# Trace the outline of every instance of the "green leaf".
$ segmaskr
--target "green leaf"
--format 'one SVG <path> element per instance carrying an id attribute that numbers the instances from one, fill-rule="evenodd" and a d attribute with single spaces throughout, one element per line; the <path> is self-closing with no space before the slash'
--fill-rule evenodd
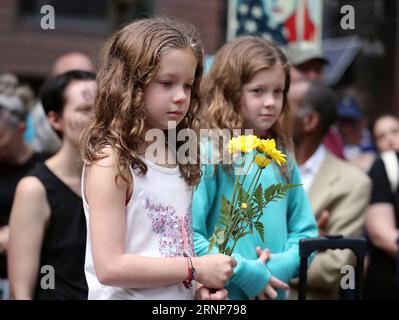
<path id="1" fill-rule="evenodd" d="M 249 211 L 250 216 L 252 217 L 256 216 L 256 215 L 259 211 L 259 210 L 258 206 L 254 206 L 250 208 Z"/>
<path id="2" fill-rule="evenodd" d="M 228 226 L 230 220 L 228 216 L 224 215 L 220 215 L 219 220 L 219 224 L 224 226 Z"/>
<path id="3" fill-rule="evenodd" d="M 223 225 L 227 225 L 230 219 L 230 200 L 229 202 L 223 194 L 222 196 L 221 205 L 219 221 L 219 224 Z"/>
<path id="4" fill-rule="evenodd" d="M 264 197 L 266 201 L 266 204 L 270 202 L 276 201 L 284 198 L 289 190 L 300 185 L 296 184 L 273 184 L 266 189 L 264 193 Z"/>
<path id="5" fill-rule="evenodd" d="M 251 215 L 250 211 L 243 211 L 242 214 L 242 222 L 249 222 L 251 219 Z"/>
<path id="6" fill-rule="evenodd" d="M 263 242 L 264 240 L 264 226 L 262 222 L 258 221 L 255 222 L 255 227 L 260 236 L 262 240 Z"/>
<path id="7" fill-rule="evenodd" d="M 240 189 L 239 191 L 238 198 L 238 205 L 240 205 L 242 203 L 247 203 L 248 205 L 250 198 L 249 192 L 248 194 L 244 189 Z"/>
<path id="8" fill-rule="evenodd" d="M 254 192 L 254 198 L 257 199 L 262 199 L 263 191 L 262 185 L 260 184 L 259 183 Z"/>
<path id="9" fill-rule="evenodd" d="M 217 238 L 215 234 L 213 234 L 209 239 L 208 253 L 210 253 L 215 245 L 217 240 Z"/>
<path id="10" fill-rule="evenodd" d="M 231 254 L 231 249 L 228 247 L 227 247 L 224 253 L 226 255 L 230 256 Z"/>
<path id="11" fill-rule="evenodd" d="M 253 197 L 252 199 L 256 204 L 259 209 L 260 210 L 262 210 L 264 208 L 265 204 L 263 197 L 262 198 L 263 193 L 263 189 L 261 184 L 258 184 L 253 195 Z"/>
<path id="12" fill-rule="evenodd" d="M 234 229 L 232 233 L 232 237 L 234 240 L 238 240 L 240 237 L 241 230 L 242 228 L 243 222 L 239 222 Z"/>
<path id="13" fill-rule="evenodd" d="M 237 193 L 238 194 L 237 196 L 238 204 L 243 203 L 241 202 L 245 202 L 243 196 L 244 198 L 243 189 L 244 188 L 240 187 Z"/>
<path id="14" fill-rule="evenodd" d="M 250 229 L 250 233 L 253 234 L 253 225 L 252 221 L 249 225 Z"/>
<path id="15" fill-rule="evenodd" d="M 240 238 L 241 238 L 247 235 L 247 234 L 251 234 L 251 232 L 249 231 L 242 233 Z"/>
<path id="16" fill-rule="evenodd" d="M 267 203 L 271 202 L 275 193 L 275 188 L 276 188 L 274 184 L 271 185 L 267 188 L 266 189 L 264 192 L 264 197 Z"/>

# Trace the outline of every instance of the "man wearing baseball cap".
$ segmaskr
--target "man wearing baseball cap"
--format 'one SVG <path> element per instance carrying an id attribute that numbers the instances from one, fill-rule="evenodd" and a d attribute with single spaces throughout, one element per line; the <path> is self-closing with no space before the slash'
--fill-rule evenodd
<path id="1" fill-rule="evenodd" d="M 300 42 L 296 43 L 289 43 L 285 49 L 285 53 L 292 64 L 291 75 L 291 82 L 297 82 L 303 80 L 314 80 L 323 81 L 323 69 L 329 62 L 327 58 L 323 54 L 320 47 L 316 43 L 310 42 Z"/>
<path id="2" fill-rule="evenodd" d="M 326 65 L 329 64 L 329 61 L 322 52 L 320 46 L 313 42 L 297 42 L 293 43 L 290 43 L 283 49 L 292 66 L 291 69 L 291 83 L 294 83 L 307 80 L 323 82 L 323 70 Z M 339 158 L 344 159 L 343 149 L 344 147 L 343 143 L 335 127 L 332 127 L 323 140 L 324 145 L 335 155 Z"/>
<path id="3" fill-rule="evenodd" d="M 338 104 L 337 114 L 338 118 L 337 125 L 344 144 L 344 155 L 347 160 L 353 161 L 357 164 L 356 160 L 359 156 L 367 154 L 370 156 L 375 154 L 375 147 L 371 135 L 367 129 L 367 121 L 363 112 L 359 101 L 355 97 L 348 95 L 344 95 L 340 100 Z M 364 171 L 367 171 L 368 166 L 366 166 Z"/>

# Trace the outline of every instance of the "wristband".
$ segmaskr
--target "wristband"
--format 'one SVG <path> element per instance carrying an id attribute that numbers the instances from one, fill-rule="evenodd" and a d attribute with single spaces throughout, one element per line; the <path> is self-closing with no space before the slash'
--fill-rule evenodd
<path id="1" fill-rule="evenodd" d="M 184 252 L 183 254 L 187 259 L 187 265 L 188 275 L 187 280 L 183 281 L 185 288 L 190 289 L 192 286 L 192 281 L 195 280 L 196 273 L 196 269 L 193 266 L 191 258 Z"/>

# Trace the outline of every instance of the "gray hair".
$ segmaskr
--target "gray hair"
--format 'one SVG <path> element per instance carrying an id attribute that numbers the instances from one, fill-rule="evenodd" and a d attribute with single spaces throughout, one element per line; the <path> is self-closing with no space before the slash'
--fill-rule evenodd
<path id="1" fill-rule="evenodd" d="M 18 96 L 12 95 L 11 96 L 0 94 L 0 119 L 4 121 L 13 127 L 17 126 L 19 122 L 26 120 L 27 112 L 22 101 Z"/>

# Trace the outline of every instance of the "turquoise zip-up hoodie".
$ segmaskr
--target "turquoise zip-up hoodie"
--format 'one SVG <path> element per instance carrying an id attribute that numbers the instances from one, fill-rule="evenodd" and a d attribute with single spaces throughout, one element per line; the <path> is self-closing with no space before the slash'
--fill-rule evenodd
<path id="1" fill-rule="evenodd" d="M 230 299 L 250 299 L 259 294 L 273 276 L 287 283 L 294 277 L 298 276 L 300 258 L 298 245 L 300 239 L 318 236 L 317 225 L 306 194 L 302 186 L 289 190 L 285 198 L 268 204 L 260 221 L 265 225 L 265 241 L 263 242 L 257 232 L 247 235 L 239 240 L 234 250 L 233 257 L 238 261 L 233 274 L 226 286 Z M 219 219 L 222 195 L 228 199 L 232 197 L 235 176 L 227 173 L 219 164 L 216 175 L 214 174 L 215 168 L 211 163 L 202 165 L 203 174 L 201 180 L 193 195 L 193 215 L 194 243 L 196 254 L 200 256 L 208 254 L 209 239 Z M 277 165 L 273 163 L 262 170 L 260 181 L 264 189 L 275 183 L 285 183 Z M 271 257 L 266 264 L 259 262 L 256 252 L 256 246 L 270 249 Z M 301 185 L 301 181 L 297 166 L 293 165 L 290 174 L 290 183 Z M 243 184 L 246 189 L 256 171 L 255 165 Z M 284 290 L 279 290 L 278 298 L 282 300 L 285 296 Z M 214 248 L 213 253 L 217 253 L 217 248 Z M 253 153 L 247 156 L 253 157 Z"/>

